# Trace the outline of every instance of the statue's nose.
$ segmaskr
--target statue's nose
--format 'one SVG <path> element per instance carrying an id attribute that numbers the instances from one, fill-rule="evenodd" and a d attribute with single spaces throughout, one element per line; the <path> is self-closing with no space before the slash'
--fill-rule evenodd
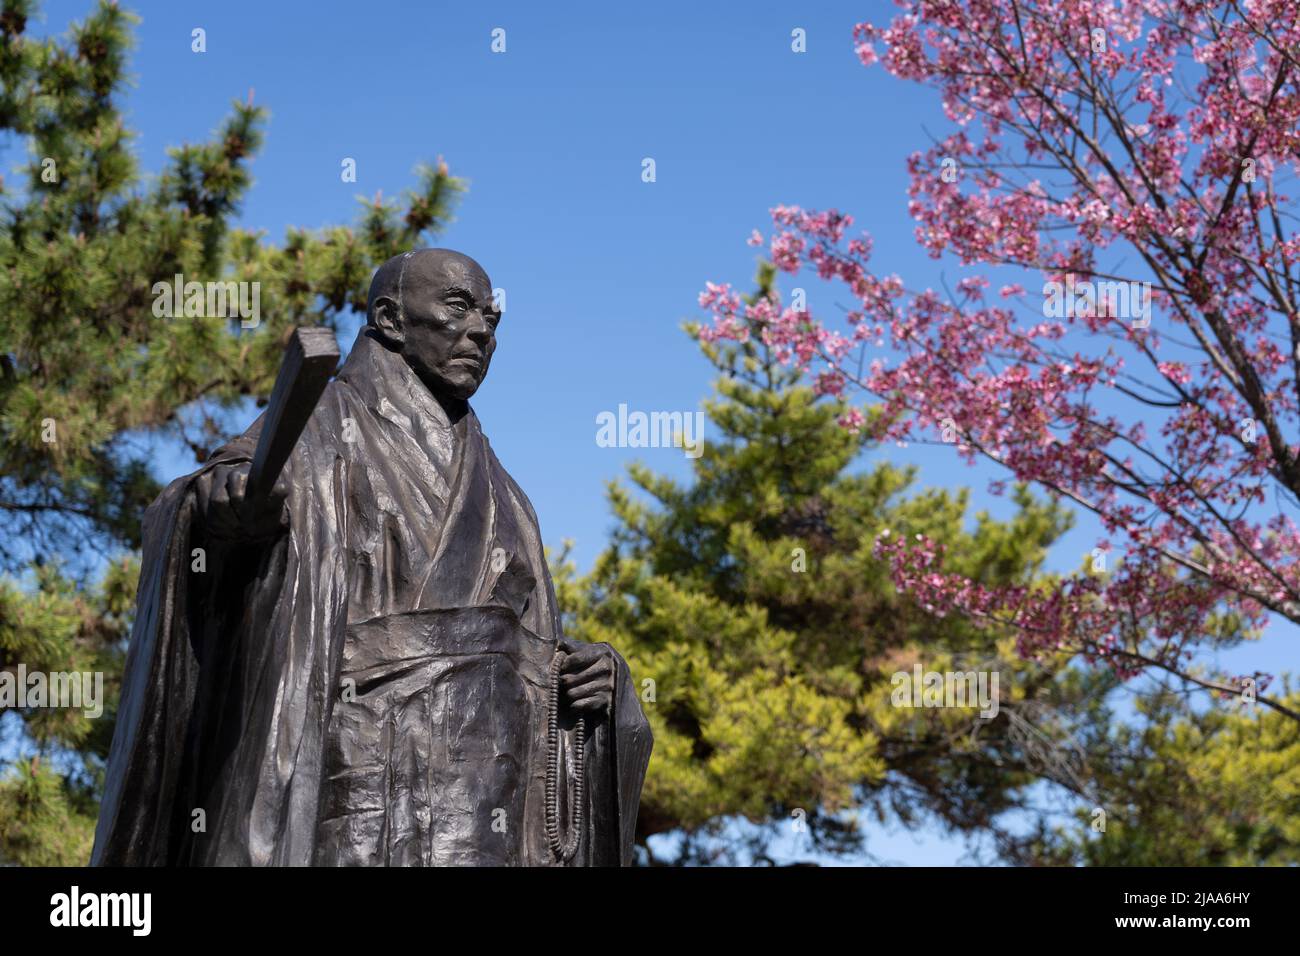
<path id="1" fill-rule="evenodd" d="M 492 329 L 480 312 L 474 312 L 473 318 L 466 331 L 467 337 L 485 349 L 492 336 Z"/>

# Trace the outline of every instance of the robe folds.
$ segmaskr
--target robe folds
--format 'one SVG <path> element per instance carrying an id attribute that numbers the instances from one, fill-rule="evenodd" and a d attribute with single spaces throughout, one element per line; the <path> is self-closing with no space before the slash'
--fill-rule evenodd
<path id="1" fill-rule="evenodd" d="M 548 844 L 545 817 L 550 666 L 563 631 L 534 509 L 495 457 L 471 409 L 455 421 L 401 358 L 363 330 L 335 380 L 329 383 L 284 469 L 290 485 L 287 531 L 262 542 L 229 544 L 207 538 L 196 506 L 195 479 L 220 464 L 251 462 L 263 420 L 215 453 L 200 470 L 169 485 L 146 513 L 138 600 L 92 861 L 96 865 L 564 865 Z M 625 865 L 630 862 L 638 800 L 653 740 L 625 663 L 611 650 L 617 673 L 611 714 L 587 719 L 584 750 L 578 755 L 573 716 L 560 712 L 555 788 L 561 836 L 577 818 L 579 841 L 570 865 Z M 578 764 L 583 770 L 582 804 L 575 806 Z"/>

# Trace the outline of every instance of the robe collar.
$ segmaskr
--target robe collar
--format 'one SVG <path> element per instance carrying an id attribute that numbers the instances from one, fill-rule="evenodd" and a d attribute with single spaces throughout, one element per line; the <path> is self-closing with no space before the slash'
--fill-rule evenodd
<path id="1" fill-rule="evenodd" d="M 388 349 L 363 326 L 337 378 L 353 388 L 368 408 L 414 437 L 426 448 L 446 445 L 450 437 L 454 443 L 460 438 L 478 431 L 477 417 L 467 404 L 462 430 L 453 425 L 445 408 L 399 354 Z"/>

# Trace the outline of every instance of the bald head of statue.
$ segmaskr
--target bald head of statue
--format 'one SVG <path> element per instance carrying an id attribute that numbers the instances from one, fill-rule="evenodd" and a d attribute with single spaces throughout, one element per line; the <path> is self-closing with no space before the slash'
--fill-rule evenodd
<path id="1" fill-rule="evenodd" d="M 434 395 L 442 399 L 465 400 L 474 394 L 486 376 L 495 347 L 495 331 L 502 315 L 494 305 L 491 282 L 482 267 L 470 257 L 448 249 L 419 249 L 390 258 L 377 270 L 369 290 L 367 321 L 373 333 L 391 350 L 399 353 Z"/>

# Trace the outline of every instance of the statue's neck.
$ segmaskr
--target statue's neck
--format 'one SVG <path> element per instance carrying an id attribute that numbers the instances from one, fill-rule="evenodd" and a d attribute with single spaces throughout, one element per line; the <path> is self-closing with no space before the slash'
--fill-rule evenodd
<path id="1" fill-rule="evenodd" d="M 448 396 L 443 396 L 431 391 L 433 396 L 446 413 L 449 421 L 453 427 L 457 426 L 469 411 L 468 401 Z"/>
<path id="2" fill-rule="evenodd" d="M 470 416 L 471 408 L 466 400 L 438 394 L 429 388 L 409 366 L 399 352 L 392 349 L 378 337 L 367 334 L 369 329 L 363 329 L 359 334 L 347 361 L 338 376 L 353 386 L 371 408 L 379 408 L 383 402 L 390 403 L 407 416 L 443 428 L 449 427 L 460 434 L 464 429 L 463 422 Z"/>

